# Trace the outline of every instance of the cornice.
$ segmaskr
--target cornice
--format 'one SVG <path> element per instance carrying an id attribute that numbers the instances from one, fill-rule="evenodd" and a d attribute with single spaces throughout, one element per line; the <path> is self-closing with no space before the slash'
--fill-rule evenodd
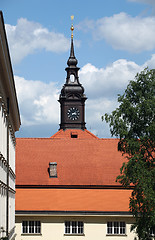
<path id="1" fill-rule="evenodd" d="M 0 180 L 0 187 L 1 187 L 6 190 L 8 188 L 8 189 L 9 191 L 10 192 L 14 194 L 16 193 L 15 190 L 10 187 L 9 188 L 7 186 L 7 184 L 6 184 Z"/>
<path id="2" fill-rule="evenodd" d="M 7 160 L 5 159 L 2 153 L 0 153 L 0 160 L 5 166 L 6 168 L 8 165 Z M 16 178 L 16 176 L 14 172 L 10 166 L 9 164 L 9 172 L 12 176 L 15 180 Z"/>
<path id="3" fill-rule="evenodd" d="M 19 189 L 116 189 L 131 190 L 135 187 L 131 186 L 127 188 L 123 187 L 125 186 L 119 185 L 28 185 L 16 184 L 16 188 Z"/>
<path id="4" fill-rule="evenodd" d="M 4 112 L 5 116 L 5 117 L 7 120 L 8 127 L 10 132 L 10 136 L 11 135 L 14 146 L 16 145 L 16 140 L 14 132 L 14 129 L 11 123 L 10 118 L 10 117 L 7 112 L 7 107 L 4 100 L 2 96 L 0 94 L 0 106 L 2 106 L 2 111 Z"/>
<path id="5" fill-rule="evenodd" d="M 20 122 L 20 117 L 17 99 L 15 86 L 14 81 L 13 73 L 12 69 L 10 56 L 9 51 L 6 34 L 4 25 L 4 21 L 3 16 L 1 10 L 0 13 L 0 55 L 1 69 L 0 74 L 4 75 L 3 76 L 1 80 L 4 86 L 5 93 L 6 91 L 7 93 L 7 97 L 11 98 L 10 99 L 10 114 L 12 115 L 13 123 L 16 132 L 17 130 L 18 132 L 21 123 Z"/>
<path id="6" fill-rule="evenodd" d="M 22 210 L 16 210 L 15 212 L 16 216 L 21 216 L 35 215 L 50 216 L 48 215 L 59 216 L 91 216 L 108 216 L 106 217 L 113 216 L 118 216 L 131 217 L 133 216 L 132 213 L 125 211 L 116 211 L 118 212 L 110 211 L 40 211 Z"/>
<path id="7" fill-rule="evenodd" d="M 1 160 L 3 164 L 7 167 L 7 162 L 2 153 L 0 153 L 0 162 Z"/>

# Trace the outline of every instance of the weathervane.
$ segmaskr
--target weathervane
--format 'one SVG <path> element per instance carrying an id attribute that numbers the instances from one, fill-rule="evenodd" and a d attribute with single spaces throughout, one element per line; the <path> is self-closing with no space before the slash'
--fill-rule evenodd
<path id="1" fill-rule="evenodd" d="M 73 24 L 74 15 L 72 15 L 71 18 L 72 22 L 71 29 L 72 32 L 71 37 L 73 40 L 73 33 L 74 29 Z"/>

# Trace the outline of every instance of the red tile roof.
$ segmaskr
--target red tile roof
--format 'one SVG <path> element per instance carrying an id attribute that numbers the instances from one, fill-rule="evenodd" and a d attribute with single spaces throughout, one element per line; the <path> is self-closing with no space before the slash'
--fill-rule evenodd
<path id="1" fill-rule="evenodd" d="M 66 140 L 71 138 L 71 135 L 75 135 L 76 133 L 78 135 L 78 139 L 99 139 L 98 137 L 93 134 L 89 131 L 85 129 L 84 131 L 82 130 L 74 129 L 63 131 L 61 128 L 61 130 L 57 132 L 52 136 L 50 137 L 56 139 L 56 138 L 63 139 L 65 138 Z"/>
<path id="2" fill-rule="evenodd" d="M 118 140 L 114 139 L 100 139 L 88 131 L 86 130 L 65 130 L 67 131 L 60 130 L 50 138 L 17 138 L 16 153 L 16 185 L 80 185 L 120 185 L 114 181 L 120 172 L 120 168 L 125 160 L 122 156 L 120 152 L 117 151 L 117 146 Z M 58 178 L 50 178 L 48 172 L 49 162 L 57 162 L 57 168 Z M 78 135 L 78 138 L 71 138 L 72 133 Z"/>
<path id="3" fill-rule="evenodd" d="M 102 212 L 106 211 L 115 212 L 124 212 L 129 211 L 129 198 L 131 194 L 131 190 L 113 189 L 16 189 L 16 211 L 87 211 L 91 211 Z"/>

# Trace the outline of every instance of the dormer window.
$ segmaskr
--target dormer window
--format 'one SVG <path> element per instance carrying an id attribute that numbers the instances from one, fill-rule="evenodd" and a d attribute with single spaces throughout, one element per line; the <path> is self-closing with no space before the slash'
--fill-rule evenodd
<path id="1" fill-rule="evenodd" d="M 49 165 L 49 176 L 52 178 L 56 178 L 57 176 L 57 163 L 55 162 L 50 162 Z"/>
<path id="2" fill-rule="evenodd" d="M 78 138 L 78 133 L 76 132 L 71 132 L 71 138 Z"/>

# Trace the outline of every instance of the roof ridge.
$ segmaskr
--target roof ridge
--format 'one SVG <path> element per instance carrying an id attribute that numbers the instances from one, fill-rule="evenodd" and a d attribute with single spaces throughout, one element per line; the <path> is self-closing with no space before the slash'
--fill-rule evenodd
<path id="1" fill-rule="evenodd" d="M 97 139 L 101 139 L 95 135 L 89 131 L 90 130 L 85 129 L 86 132 L 92 136 Z"/>
<path id="2" fill-rule="evenodd" d="M 86 134 L 87 135 L 88 134 L 92 137 L 99 140 L 100 138 L 95 135 L 86 129 L 82 130 L 84 129 L 76 129 L 72 128 L 74 129 L 68 129 L 64 130 L 62 129 L 58 130 L 55 134 L 50 137 L 51 139 L 55 139 L 60 137 L 62 140 L 62 138 L 66 138 L 67 137 L 66 133 L 68 132 L 72 133 L 70 132 L 81 132 Z"/>
<path id="3" fill-rule="evenodd" d="M 23 138 L 17 137 L 16 140 L 19 140 L 17 139 L 22 140 L 51 140 L 52 139 L 57 140 L 55 139 L 59 140 L 59 138 L 47 137 L 41 138 L 43 137 L 37 138 L 38 137 L 34 138 L 30 137 L 24 137 L 26 138 L 22 137 Z M 117 141 L 120 139 L 116 138 L 99 138 L 96 136 L 92 134 L 88 131 L 88 135 L 89 134 L 93 137 L 99 140 L 105 140 L 112 141 L 110 140 L 114 141 L 112 140 Z M 85 140 L 85 138 L 80 138 L 82 139 L 77 139 L 80 140 Z M 90 141 L 93 139 L 87 139 L 87 142 L 89 140 Z M 69 140 L 68 138 L 67 140 Z M 62 141 L 62 138 L 61 139 Z"/>
<path id="4" fill-rule="evenodd" d="M 99 138 L 102 140 L 119 140 L 119 138 Z"/>
<path id="5" fill-rule="evenodd" d="M 59 130 L 54 134 L 49 138 L 54 138 L 64 130 L 62 129 Z"/>
<path id="6" fill-rule="evenodd" d="M 31 140 L 35 139 L 42 140 L 47 139 L 51 139 L 48 137 L 44 138 L 46 137 L 42 138 L 41 137 L 39 138 L 35 137 L 37 138 L 31 137 L 27 137 L 23 138 L 25 137 L 19 138 L 21 137 L 16 137 L 17 141 L 18 139 L 22 140 L 31 139 Z"/>

